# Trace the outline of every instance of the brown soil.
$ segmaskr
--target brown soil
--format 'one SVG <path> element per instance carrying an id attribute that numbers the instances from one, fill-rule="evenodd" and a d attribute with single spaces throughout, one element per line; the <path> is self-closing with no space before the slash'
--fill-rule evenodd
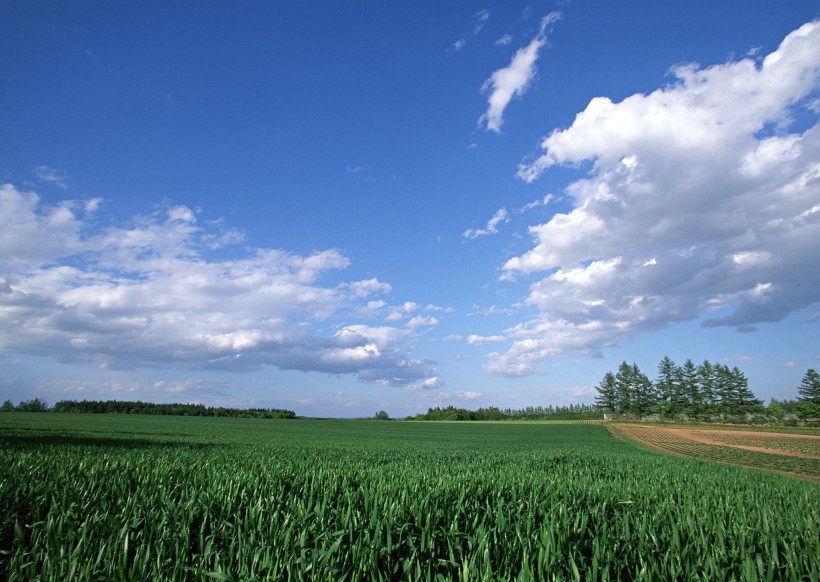
<path id="1" fill-rule="evenodd" d="M 815 439 L 820 440 L 820 436 L 784 434 L 780 433 L 768 433 L 720 430 L 702 430 L 679 428 L 662 429 L 684 439 L 705 444 L 717 445 L 784 456 L 812 459 L 820 459 L 820 456 L 772 448 L 737 444 L 733 442 L 709 437 L 713 434 L 715 437 L 730 436 L 735 438 L 753 438 L 758 439 L 762 437 L 772 440 L 799 438 L 808 440 Z"/>
<path id="2" fill-rule="evenodd" d="M 778 441 L 793 439 L 806 439 L 813 449 L 820 436 L 787 434 L 772 432 L 759 432 L 712 429 L 702 429 L 673 427 L 669 428 L 649 425 L 618 424 L 607 428 L 617 438 L 624 435 L 646 446 L 672 455 L 693 458 L 700 458 L 696 455 L 688 455 L 683 452 L 666 448 L 663 443 L 670 441 L 690 442 L 723 447 L 741 449 L 788 457 L 795 457 L 820 461 L 820 456 L 773 448 L 738 444 L 737 441 L 746 438 L 757 440 L 763 438 L 771 441 L 773 446 Z M 816 483 L 818 478 L 807 475 L 800 475 Z M 771 467 L 772 472 L 784 473 L 775 467 Z M 659 437 L 654 439 L 651 435 Z M 789 472 L 785 474 L 796 475 Z"/>

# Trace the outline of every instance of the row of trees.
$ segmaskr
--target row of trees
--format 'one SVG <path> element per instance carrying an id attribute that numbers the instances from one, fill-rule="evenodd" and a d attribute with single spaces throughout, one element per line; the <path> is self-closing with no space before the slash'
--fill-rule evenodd
<path id="1" fill-rule="evenodd" d="M 2 406 L 1 411 L 37 412 L 48 411 L 70 413 L 106 413 L 193 416 L 282 419 L 295 418 L 295 413 L 289 410 L 270 408 L 255 408 L 243 409 L 219 407 L 207 407 L 201 404 L 165 403 L 154 403 L 138 401 L 118 401 L 114 400 L 98 401 L 85 400 L 81 401 L 63 400 L 58 402 L 50 409 L 43 400 L 35 398 L 34 400 L 21 402 L 16 406 L 8 399 Z"/>
<path id="2" fill-rule="evenodd" d="M 419 420 L 493 421 L 508 420 L 597 420 L 603 418 L 603 413 L 595 406 L 587 404 L 571 404 L 567 406 L 529 407 L 522 409 L 513 409 L 509 408 L 502 410 L 496 407 L 479 408 L 475 411 L 451 406 L 430 408 L 427 413 L 418 414 L 407 419 Z"/>
<path id="3" fill-rule="evenodd" d="M 746 376 L 737 366 L 731 368 L 721 364 L 713 364 L 706 360 L 698 366 L 689 359 L 679 367 L 667 356 L 658 364 L 658 374 L 654 382 L 633 363 L 622 362 L 616 373 L 608 372 L 597 386 L 599 394 L 595 403 L 606 412 L 641 417 L 656 414 L 664 418 L 686 417 L 703 418 L 743 416 L 763 412 L 763 402 L 757 398 L 749 388 Z"/>
<path id="4" fill-rule="evenodd" d="M 33 398 L 35 399 L 21 401 L 15 406 L 11 400 L 6 400 L 0 407 L 0 412 L 10 412 L 14 411 L 25 412 L 44 412 L 50 410 L 46 402 L 38 398 Z"/>
<path id="5" fill-rule="evenodd" d="M 602 411 L 621 415 L 642 417 L 657 415 L 663 418 L 676 418 L 680 417 L 708 419 L 742 417 L 769 412 L 780 419 L 787 412 L 795 411 L 800 418 L 819 418 L 818 401 L 818 376 L 814 370 L 808 371 L 799 390 L 800 396 L 796 402 L 773 403 L 771 412 L 765 409 L 763 403 L 749 388 L 746 376 L 738 367 L 730 367 L 718 363 L 714 364 L 706 360 L 698 366 L 690 359 L 679 366 L 667 356 L 659 362 L 657 376 L 653 381 L 635 365 L 623 361 L 616 372 L 607 372 L 597 387 L 598 393 L 596 404 Z"/>

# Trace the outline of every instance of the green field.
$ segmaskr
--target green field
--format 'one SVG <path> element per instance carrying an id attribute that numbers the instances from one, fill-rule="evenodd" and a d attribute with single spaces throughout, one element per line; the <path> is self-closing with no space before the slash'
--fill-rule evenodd
<path id="1" fill-rule="evenodd" d="M 61 580 L 469 580 L 636 580 L 820 580 L 820 487 L 795 478 L 643 451 L 611 437 L 604 426 L 540 423 L 452 423 L 280 420 L 142 416 L 0 413 L 0 578 Z"/>

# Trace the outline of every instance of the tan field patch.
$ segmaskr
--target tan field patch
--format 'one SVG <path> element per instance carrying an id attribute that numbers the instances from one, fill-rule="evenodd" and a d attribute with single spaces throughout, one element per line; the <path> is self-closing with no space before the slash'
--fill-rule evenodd
<path id="1" fill-rule="evenodd" d="M 820 459 L 820 436 L 738 431 L 714 430 L 697 430 L 682 428 L 669 429 L 674 433 L 685 438 L 708 444 L 722 445 L 779 455 L 791 456 L 812 459 Z"/>
<path id="2" fill-rule="evenodd" d="M 745 466 L 802 477 L 820 483 L 820 435 L 811 435 L 756 431 L 726 430 L 698 427 L 665 426 L 617 423 L 610 432 L 618 433 L 653 448 L 672 454 Z"/>

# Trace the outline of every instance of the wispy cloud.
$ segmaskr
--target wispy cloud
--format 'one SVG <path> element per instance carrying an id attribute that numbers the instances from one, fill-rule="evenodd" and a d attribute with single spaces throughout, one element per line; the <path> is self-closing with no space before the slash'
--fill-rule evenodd
<path id="1" fill-rule="evenodd" d="M 68 189 L 67 177 L 58 173 L 55 169 L 45 165 L 35 166 L 35 174 L 39 182 L 51 184 L 63 189 Z"/>
<path id="2" fill-rule="evenodd" d="M 508 213 L 506 209 L 503 208 L 498 210 L 488 222 L 484 228 L 472 229 L 468 229 L 464 231 L 463 236 L 470 239 L 474 239 L 480 236 L 484 236 L 498 233 L 498 225 L 509 221 Z"/>
<path id="3" fill-rule="evenodd" d="M 482 9 L 474 15 L 472 23 L 472 28 L 471 32 L 472 36 L 477 36 L 485 26 L 490 17 L 491 12 L 487 9 Z M 467 40 L 462 37 L 451 44 L 452 51 L 459 52 L 467 45 Z"/>
<path id="4" fill-rule="evenodd" d="M 490 17 L 491 12 L 487 9 L 482 9 L 474 16 L 473 35 L 476 36 L 479 34 L 486 24 Z"/>
<path id="5" fill-rule="evenodd" d="M 494 71 L 482 86 L 482 91 L 489 92 L 487 111 L 479 118 L 479 125 L 485 125 L 486 129 L 499 133 L 504 121 L 503 117 L 505 109 L 513 98 L 522 96 L 527 90 L 536 72 L 535 64 L 542 48 L 547 45 L 547 33 L 551 30 L 551 26 L 561 18 L 561 14 L 553 11 L 542 19 L 539 31 L 526 47 L 520 48 L 515 54 L 507 67 Z"/>
<path id="6" fill-rule="evenodd" d="M 778 49 L 761 60 L 746 59 L 704 68 L 689 64 L 672 69 L 677 81 L 649 94 L 635 94 L 616 104 L 604 97 L 594 98 L 568 129 L 556 130 L 543 140 L 541 157 L 520 167 L 519 176 L 530 183 L 551 167 L 593 161 L 592 171 L 565 189 L 573 208 L 529 229 L 535 246 L 504 264 L 504 278 L 549 273 L 532 284 L 525 303 L 539 312 L 536 317 L 505 330 L 504 336 L 514 343 L 506 353 L 493 353 L 487 366 L 491 372 L 516 376 L 532 373 L 537 362 L 557 353 L 596 350 L 676 322 L 706 317 L 705 326 L 732 326 L 750 332 L 756 323 L 778 321 L 791 313 L 818 303 L 820 284 L 820 213 L 813 211 L 820 202 L 820 126 L 789 128 L 796 111 L 810 107 L 813 94 L 820 88 L 820 20 L 805 25 L 788 35 Z"/>

